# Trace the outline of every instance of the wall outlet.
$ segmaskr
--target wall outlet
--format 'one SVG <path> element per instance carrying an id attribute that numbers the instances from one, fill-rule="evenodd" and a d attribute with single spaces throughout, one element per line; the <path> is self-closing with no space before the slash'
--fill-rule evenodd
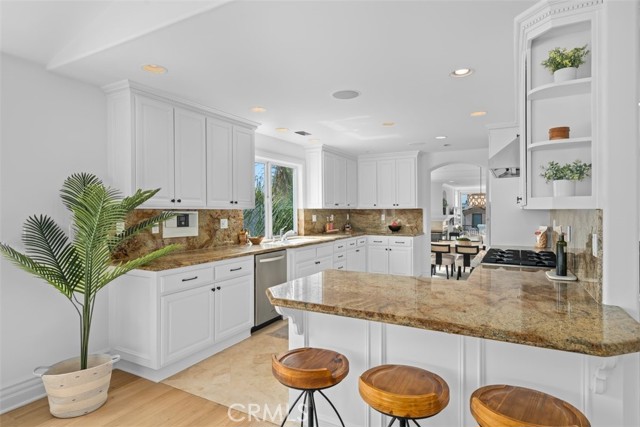
<path id="1" fill-rule="evenodd" d="M 332 215 L 334 214 L 330 215 L 330 221 L 333 222 L 334 220 L 334 215 Z"/>
<path id="2" fill-rule="evenodd" d="M 159 224 L 157 223 L 152 226 L 152 234 L 158 234 L 160 230 Z"/>
<path id="3" fill-rule="evenodd" d="M 228 219 L 220 219 L 220 228 L 223 229 L 227 229 L 228 227 Z"/>
<path id="4" fill-rule="evenodd" d="M 595 257 L 599 256 L 598 255 L 598 235 L 594 233 L 593 235 L 592 233 L 592 255 Z"/>
<path id="5" fill-rule="evenodd" d="M 383 214 L 385 213 L 381 214 L 381 222 L 384 222 L 385 220 L 385 214 Z"/>
<path id="6" fill-rule="evenodd" d="M 570 242 L 571 242 L 572 232 L 572 227 L 570 226 L 566 226 L 565 229 L 565 241 Z"/>
<path id="7" fill-rule="evenodd" d="M 313 214 L 315 215 L 312 215 L 312 221 L 313 223 L 317 222 L 317 215 Z"/>

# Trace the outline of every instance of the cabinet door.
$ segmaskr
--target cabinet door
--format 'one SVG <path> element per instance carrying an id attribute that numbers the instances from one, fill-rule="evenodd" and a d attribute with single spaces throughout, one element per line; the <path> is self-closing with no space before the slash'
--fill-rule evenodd
<path id="1" fill-rule="evenodd" d="M 366 272 L 366 253 L 364 247 L 359 247 L 357 248 L 349 249 L 347 252 L 347 258 L 346 269 L 349 271 Z"/>
<path id="2" fill-rule="evenodd" d="M 161 362 L 163 366 L 185 357 L 214 343 L 214 298 L 215 294 L 212 290 L 215 286 L 211 285 L 201 287 L 168 295 L 161 298 L 161 317 L 162 321 L 161 332 Z"/>
<path id="3" fill-rule="evenodd" d="M 142 206 L 146 207 L 174 207 L 173 199 L 175 194 L 174 181 L 174 117 L 173 106 L 141 96 L 135 96 L 135 145 L 136 156 L 135 185 L 136 189 L 153 189 L 160 188 L 160 191 Z"/>
<path id="4" fill-rule="evenodd" d="M 232 145 L 233 143 L 233 126 L 226 122 L 210 118 L 207 118 L 207 133 L 206 137 L 207 143 L 207 207 L 225 208 L 229 208 L 233 207 L 232 169 L 233 153 Z M 250 171 L 253 173 L 253 166 Z"/>
<path id="5" fill-rule="evenodd" d="M 411 208 L 416 207 L 416 164 L 414 159 L 401 159 L 396 160 L 395 171 L 395 191 L 396 197 L 395 199 L 396 207 L 407 208 Z"/>
<path id="6" fill-rule="evenodd" d="M 346 162 L 346 207 L 356 207 L 358 203 L 358 184 L 357 167 L 357 163 L 355 160 L 347 159 Z"/>
<path id="7" fill-rule="evenodd" d="M 347 205 L 347 164 L 346 159 L 342 157 L 336 156 L 334 160 L 334 181 L 333 183 L 334 205 L 339 207 L 343 207 Z"/>
<path id="8" fill-rule="evenodd" d="M 390 247 L 388 252 L 389 256 L 389 274 L 397 275 L 412 276 L 412 255 L 413 253 L 412 248 L 398 247 Z"/>
<path id="9" fill-rule="evenodd" d="M 380 273 L 387 274 L 389 269 L 388 268 L 388 251 L 386 246 L 369 246 L 367 249 L 367 257 L 368 273 Z"/>
<path id="10" fill-rule="evenodd" d="M 323 153 L 323 165 L 322 170 L 323 178 L 322 176 L 323 184 L 323 206 L 326 208 L 331 208 L 339 206 L 336 201 L 335 188 L 335 183 L 336 179 L 335 174 L 336 158 L 333 154 L 327 153 Z"/>
<path id="11" fill-rule="evenodd" d="M 377 165 L 375 160 L 363 160 L 358 163 L 358 206 L 363 207 L 378 207 L 377 194 Z"/>
<path id="12" fill-rule="evenodd" d="M 296 263 L 295 268 L 295 279 L 296 279 L 312 275 L 318 272 L 318 264 L 315 263 L 317 262 L 314 258 L 313 260 L 305 261 Z"/>
<path id="13" fill-rule="evenodd" d="M 377 163 L 377 193 L 378 207 L 394 207 L 396 202 L 396 185 L 395 160 L 379 160 Z"/>
<path id="14" fill-rule="evenodd" d="M 330 256 L 323 257 L 316 260 L 315 260 L 317 271 L 315 272 L 321 272 L 325 270 L 333 268 L 333 257 L 332 255 Z"/>
<path id="15" fill-rule="evenodd" d="M 240 209 L 250 209 L 255 207 L 254 165 L 255 160 L 254 131 L 244 128 L 234 127 L 233 136 L 234 136 L 233 153 L 233 195 L 234 207 Z"/>
<path id="16" fill-rule="evenodd" d="M 192 208 L 206 206 L 206 122 L 204 116 L 190 111 L 176 108 L 175 113 L 175 191 L 176 207 L 185 207 Z"/>
<path id="17" fill-rule="evenodd" d="M 215 314 L 215 342 L 221 341 L 246 330 L 248 332 L 253 325 L 254 317 L 253 304 L 254 306 L 254 297 L 253 292 L 254 288 L 253 275 L 249 275 L 223 281 L 216 283 Z"/>

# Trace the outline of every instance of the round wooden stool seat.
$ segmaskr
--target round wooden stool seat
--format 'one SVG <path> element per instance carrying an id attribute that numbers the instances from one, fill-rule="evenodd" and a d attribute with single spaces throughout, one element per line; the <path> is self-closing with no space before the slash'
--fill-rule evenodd
<path id="1" fill-rule="evenodd" d="M 490 385 L 477 389 L 471 396 L 470 402 L 472 414 L 481 427 L 544 427 L 548 426 L 559 427 L 590 427 L 589 421 L 580 411 L 570 404 L 560 399 L 542 392 L 526 388 L 506 385 Z"/>
<path id="2" fill-rule="evenodd" d="M 420 368 L 402 365 L 381 365 L 368 370 L 361 375 L 359 381 L 359 391 L 362 398 L 368 405 L 380 412 L 397 418 L 416 419 L 431 417 L 444 409 L 449 402 L 449 389 L 447 384 L 440 376 Z"/>
<path id="3" fill-rule="evenodd" d="M 347 358 L 343 355 L 334 351 L 317 348 L 298 348 L 272 357 L 272 371 L 275 378 L 286 387 L 302 390 L 319 390 L 334 386 L 342 381 L 347 375 L 349 371 L 349 363 Z"/>

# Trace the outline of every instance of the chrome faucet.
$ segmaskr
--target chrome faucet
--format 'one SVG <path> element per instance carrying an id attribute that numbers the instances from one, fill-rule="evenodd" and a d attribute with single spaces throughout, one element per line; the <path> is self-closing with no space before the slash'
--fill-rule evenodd
<path id="1" fill-rule="evenodd" d="M 286 242 L 289 236 L 292 236 L 296 234 L 296 232 L 292 230 L 290 230 L 283 234 L 282 233 L 281 242 Z"/>

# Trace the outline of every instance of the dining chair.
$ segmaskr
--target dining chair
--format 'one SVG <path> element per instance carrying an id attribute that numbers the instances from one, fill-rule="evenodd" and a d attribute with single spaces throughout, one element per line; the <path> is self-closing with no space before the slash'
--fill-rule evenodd
<path id="1" fill-rule="evenodd" d="M 459 280 L 463 271 L 466 272 L 466 267 L 470 267 L 470 272 L 472 272 L 473 268 L 471 265 L 471 256 L 474 255 L 474 256 L 478 254 L 480 250 L 480 246 L 455 245 L 455 253 L 463 256 L 457 259 L 455 263 L 457 270 L 457 275 L 456 279 Z"/>
<path id="2" fill-rule="evenodd" d="M 431 243 L 431 274 L 434 275 L 436 274 L 436 266 L 445 266 L 446 271 L 448 280 L 450 278 L 449 273 L 449 266 L 451 266 L 451 277 L 453 277 L 454 268 L 455 264 L 455 256 L 451 252 L 451 248 L 450 244 L 446 243 L 445 244 Z"/>

